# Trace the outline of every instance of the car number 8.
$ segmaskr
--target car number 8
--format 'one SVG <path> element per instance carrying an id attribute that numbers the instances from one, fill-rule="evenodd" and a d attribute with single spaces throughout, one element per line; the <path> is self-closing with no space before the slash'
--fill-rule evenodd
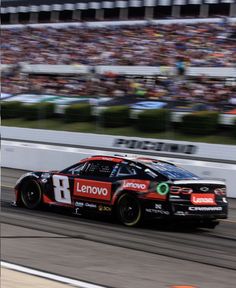
<path id="1" fill-rule="evenodd" d="M 56 201 L 62 203 L 71 204 L 71 196 L 69 186 L 69 181 L 67 176 L 59 175 L 53 175 L 52 179 L 53 179 L 54 192 L 55 198 Z"/>

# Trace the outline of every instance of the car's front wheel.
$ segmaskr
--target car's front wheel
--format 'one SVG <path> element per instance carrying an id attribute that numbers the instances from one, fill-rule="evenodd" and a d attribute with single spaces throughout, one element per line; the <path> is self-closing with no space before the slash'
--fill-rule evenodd
<path id="1" fill-rule="evenodd" d="M 34 209 L 38 208 L 41 204 L 42 200 L 42 192 L 40 187 L 38 183 L 34 180 L 30 180 L 23 183 L 20 194 L 21 196 L 21 200 L 24 206 L 29 209 Z"/>
<path id="2" fill-rule="evenodd" d="M 126 194 L 122 194 L 124 195 L 121 195 L 117 202 L 117 216 L 121 223 L 127 226 L 136 226 L 141 223 L 142 214 L 142 210 L 141 205 L 137 198 L 132 195 Z"/>

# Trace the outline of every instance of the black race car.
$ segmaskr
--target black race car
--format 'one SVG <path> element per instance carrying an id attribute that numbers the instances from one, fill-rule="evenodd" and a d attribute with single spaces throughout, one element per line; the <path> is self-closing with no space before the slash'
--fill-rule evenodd
<path id="1" fill-rule="evenodd" d="M 25 207 L 31 209 L 35 209 L 43 205 L 66 207 L 72 209 L 74 213 L 80 215 L 86 213 L 92 213 L 115 214 L 124 225 L 130 226 L 134 226 L 138 224 L 145 218 L 168 219 L 182 219 L 196 223 L 200 226 L 205 226 L 213 228 L 218 224 L 218 219 L 223 219 L 227 218 L 228 206 L 226 195 L 226 187 L 224 181 L 202 179 L 192 173 L 170 163 L 149 158 L 145 158 L 127 159 L 126 157 L 92 156 L 81 161 L 61 171 L 39 172 L 30 172 L 22 176 L 17 182 L 15 187 L 16 195 L 16 205 Z"/>

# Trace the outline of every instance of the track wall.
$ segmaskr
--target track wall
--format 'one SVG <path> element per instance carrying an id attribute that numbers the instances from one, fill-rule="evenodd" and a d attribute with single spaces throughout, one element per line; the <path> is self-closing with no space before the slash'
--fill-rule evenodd
<path id="1" fill-rule="evenodd" d="M 10 168 L 29 170 L 60 170 L 77 162 L 81 159 L 97 154 L 112 155 L 122 152 L 129 156 L 137 156 L 145 155 L 171 162 L 189 170 L 198 175 L 205 178 L 216 178 L 225 180 L 228 188 L 228 196 L 236 199 L 236 191 L 235 187 L 236 181 L 236 147 L 229 145 L 216 145 L 201 143 L 135 138 L 101 135 L 40 130 L 17 128 L 12 128 L 2 127 L 2 166 Z M 152 147 L 162 147 L 163 149 L 156 150 Z M 96 150 L 93 146 L 96 145 Z"/>

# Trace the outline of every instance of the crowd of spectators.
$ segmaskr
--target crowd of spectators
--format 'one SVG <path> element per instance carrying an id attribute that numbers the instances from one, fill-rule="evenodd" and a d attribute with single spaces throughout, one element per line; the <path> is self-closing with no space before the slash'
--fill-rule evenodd
<path id="1" fill-rule="evenodd" d="M 236 99 L 236 86 L 231 83 L 220 80 L 210 79 L 203 76 L 198 78 L 190 79 L 178 79 L 171 77 L 126 77 L 110 73 L 103 75 L 72 76 L 68 77 L 63 76 L 37 75 L 33 74 L 28 76 L 19 72 L 18 74 L 11 77 L 2 77 L 2 92 L 8 94 L 28 93 L 51 94 L 61 96 L 103 97 L 110 97 L 114 99 L 120 99 L 124 98 L 129 99 L 133 98 L 150 100 L 171 101 L 177 101 L 191 103 L 207 103 L 213 108 L 220 108 L 231 103 L 232 99 Z"/>
<path id="2" fill-rule="evenodd" d="M 18 62 L 26 62 L 30 64 L 54 64 L 99 65 L 138 65 L 161 66 L 175 66 L 178 59 L 184 59 L 187 65 L 192 66 L 229 67 L 233 67 L 236 62 L 236 41 L 233 37 L 236 29 L 235 23 L 220 22 L 222 23 L 181 24 L 159 25 L 148 23 L 145 25 L 139 25 L 95 27 L 89 27 L 85 24 L 79 27 L 71 26 L 66 26 L 58 28 L 50 26 L 46 27 L 25 26 L 20 28 L 2 29 L 2 40 L 1 47 L 3 64 L 14 64 Z"/>

